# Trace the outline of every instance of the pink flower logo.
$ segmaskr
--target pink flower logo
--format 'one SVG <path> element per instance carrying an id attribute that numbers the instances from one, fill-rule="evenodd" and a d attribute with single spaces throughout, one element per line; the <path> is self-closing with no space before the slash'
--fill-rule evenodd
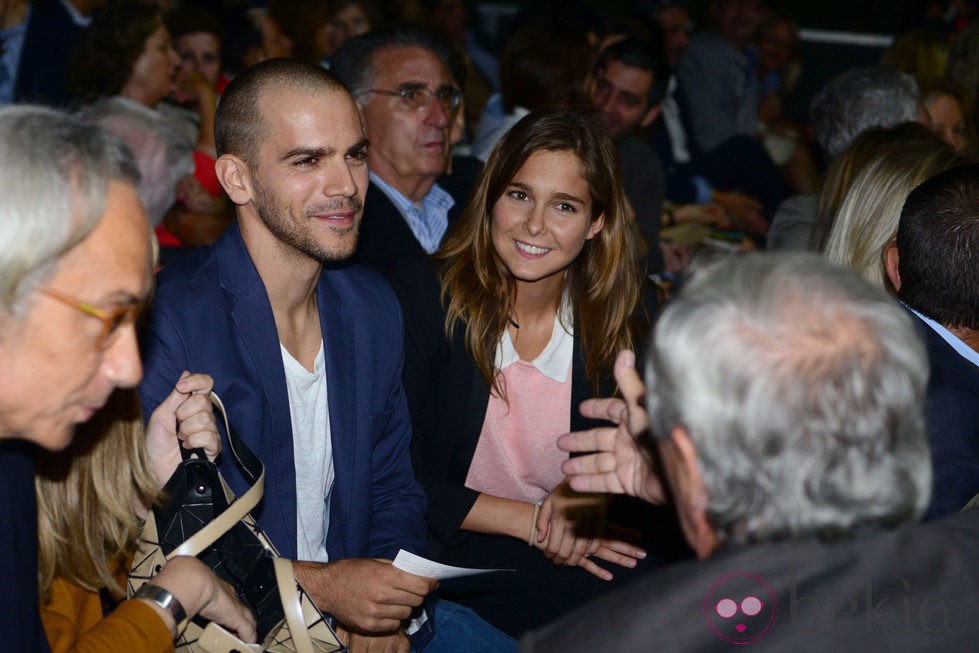
<path id="1" fill-rule="evenodd" d="M 759 640 L 769 634 L 776 624 L 778 617 L 778 603 L 776 594 L 769 584 L 760 577 L 749 572 L 739 571 L 723 575 L 716 580 L 705 595 L 702 609 L 703 615 L 713 633 L 721 640 L 734 644 L 749 644 Z"/>

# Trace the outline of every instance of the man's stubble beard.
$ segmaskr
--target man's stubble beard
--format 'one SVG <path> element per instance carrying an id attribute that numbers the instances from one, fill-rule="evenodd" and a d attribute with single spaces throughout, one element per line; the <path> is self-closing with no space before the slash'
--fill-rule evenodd
<path id="1" fill-rule="evenodd" d="M 328 203 L 311 211 L 306 210 L 298 221 L 292 213 L 288 203 L 276 201 L 276 197 L 265 189 L 257 179 L 252 180 L 256 192 L 255 207 L 259 217 L 273 235 L 282 243 L 322 263 L 341 263 L 351 258 L 356 250 L 359 234 L 359 227 L 362 217 L 363 202 L 357 198 Z M 337 210 L 355 210 L 359 216 L 351 227 L 343 228 L 327 225 L 328 229 L 336 236 L 336 243 L 320 243 L 313 235 L 311 226 L 317 219 L 313 215 Z"/>

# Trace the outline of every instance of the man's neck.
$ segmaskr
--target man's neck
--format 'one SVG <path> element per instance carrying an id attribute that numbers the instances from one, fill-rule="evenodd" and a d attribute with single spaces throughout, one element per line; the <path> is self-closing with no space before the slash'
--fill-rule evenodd
<path id="1" fill-rule="evenodd" d="M 317 284 L 322 265 L 318 263 L 310 266 L 308 258 L 305 266 L 300 261 L 298 265 L 284 264 L 287 259 L 266 256 L 255 259 L 252 255 L 270 301 L 279 341 L 296 361 L 309 371 L 313 371 L 316 356 L 319 350 L 322 337 L 316 291 Z"/>
<path id="2" fill-rule="evenodd" d="M 962 327 L 958 328 L 945 327 L 954 335 L 962 341 L 962 342 L 973 350 L 979 352 L 979 329 L 974 329 Z"/>
<path id="3" fill-rule="evenodd" d="M 264 284 L 278 325 L 280 320 L 290 323 L 316 312 L 316 288 L 322 268 L 322 263 L 284 243 L 271 233 L 258 216 L 241 216 L 249 207 L 239 208 L 239 227 L 247 250 Z"/>
<path id="4" fill-rule="evenodd" d="M 27 0 L 0 0 L 0 29 L 7 30 L 18 26 L 23 22 L 27 12 L 28 4 Z"/>
<path id="5" fill-rule="evenodd" d="M 86 17 L 91 16 L 97 8 L 103 7 L 106 3 L 105 0 L 65 0 L 66 3 L 72 5 L 79 14 Z"/>
<path id="6" fill-rule="evenodd" d="M 408 177 L 403 177 L 395 174 L 381 163 L 369 160 L 369 165 L 373 173 L 409 200 L 417 204 L 421 202 L 435 184 L 438 177 L 433 175 L 415 175 Z"/>

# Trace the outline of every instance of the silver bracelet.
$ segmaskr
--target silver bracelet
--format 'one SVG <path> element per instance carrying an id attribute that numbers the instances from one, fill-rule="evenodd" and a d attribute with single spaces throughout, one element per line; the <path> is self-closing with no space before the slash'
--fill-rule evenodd
<path id="1" fill-rule="evenodd" d="M 179 600 L 169 591 L 162 587 L 151 583 L 147 583 L 143 585 L 134 593 L 133 598 L 140 598 L 148 600 L 157 605 L 172 616 L 176 624 L 175 633 L 175 639 L 181 635 L 189 622 L 186 612 Z"/>

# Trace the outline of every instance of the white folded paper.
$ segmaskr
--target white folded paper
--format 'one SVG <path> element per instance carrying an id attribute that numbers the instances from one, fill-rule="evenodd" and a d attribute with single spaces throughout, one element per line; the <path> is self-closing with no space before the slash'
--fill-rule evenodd
<path id="1" fill-rule="evenodd" d="M 393 562 L 394 567 L 415 575 L 441 580 L 500 571 L 516 571 L 512 569 L 487 569 L 465 568 L 446 565 L 432 561 L 404 550 L 400 550 Z"/>

